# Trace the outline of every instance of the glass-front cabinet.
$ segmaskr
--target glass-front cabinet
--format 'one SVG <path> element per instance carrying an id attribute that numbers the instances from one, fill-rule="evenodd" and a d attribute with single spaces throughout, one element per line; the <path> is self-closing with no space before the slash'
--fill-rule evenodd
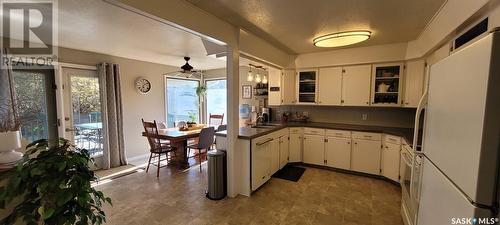
<path id="1" fill-rule="evenodd" d="M 297 101 L 295 101 L 299 104 L 316 104 L 317 90 L 318 80 L 318 76 L 317 70 L 301 70 L 297 72 Z"/>
<path id="2" fill-rule="evenodd" d="M 371 106 L 392 106 L 394 107 L 401 106 L 402 96 L 402 85 L 404 70 L 404 64 L 400 63 L 401 64 L 377 64 L 373 65 L 372 78 L 372 83 Z"/>

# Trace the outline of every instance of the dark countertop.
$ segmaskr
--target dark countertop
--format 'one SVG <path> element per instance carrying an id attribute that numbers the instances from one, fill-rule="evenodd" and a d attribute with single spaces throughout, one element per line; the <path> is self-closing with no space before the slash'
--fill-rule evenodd
<path id="1" fill-rule="evenodd" d="M 347 130 L 354 131 L 369 132 L 384 133 L 393 135 L 403 137 L 409 145 L 412 145 L 413 137 L 413 128 L 386 127 L 382 126 L 360 125 L 345 124 L 335 123 L 322 123 L 312 122 L 302 123 L 292 122 L 290 123 L 282 124 L 281 126 L 277 126 L 272 128 L 257 128 L 243 127 L 239 129 L 239 133 L 238 138 L 250 140 L 279 130 L 284 128 L 291 127 L 306 127 L 315 128 L 330 129 Z M 214 134 L 217 136 L 221 136 L 225 137 L 228 133 L 225 131 L 221 131 Z"/>

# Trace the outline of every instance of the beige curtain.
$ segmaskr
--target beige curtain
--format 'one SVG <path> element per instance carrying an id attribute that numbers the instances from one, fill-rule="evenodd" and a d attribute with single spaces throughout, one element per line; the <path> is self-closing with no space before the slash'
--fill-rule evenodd
<path id="1" fill-rule="evenodd" d="M 120 166 L 127 164 L 126 153 L 124 145 L 123 132 L 123 116 L 120 81 L 120 74 L 119 65 L 115 64 L 103 63 L 98 65 L 99 79 L 101 91 L 101 104 L 103 128 L 103 143 L 104 147 L 103 162 L 103 169 L 107 169 Z"/>

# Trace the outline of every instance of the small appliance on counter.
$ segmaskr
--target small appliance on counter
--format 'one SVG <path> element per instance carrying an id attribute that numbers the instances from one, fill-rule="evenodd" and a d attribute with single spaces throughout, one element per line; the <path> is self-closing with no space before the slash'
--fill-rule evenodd
<path id="1" fill-rule="evenodd" d="M 262 122 L 266 123 L 270 123 L 268 122 L 272 121 L 271 118 L 271 109 L 269 108 L 263 107 L 262 109 L 261 107 Z"/>

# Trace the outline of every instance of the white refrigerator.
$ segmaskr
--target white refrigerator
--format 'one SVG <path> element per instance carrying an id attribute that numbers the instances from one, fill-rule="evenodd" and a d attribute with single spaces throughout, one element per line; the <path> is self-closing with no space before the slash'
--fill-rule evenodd
<path id="1" fill-rule="evenodd" d="M 498 196 L 499 188 L 498 181 L 500 141 L 500 35 L 494 32 L 469 45 L 430 67 L 430 71 L 425 122 L 422 144 L 423 162 L 423 168 L 417 220 L 417 225 L 474 224 L 494 224 L 498 215 Z"/>

